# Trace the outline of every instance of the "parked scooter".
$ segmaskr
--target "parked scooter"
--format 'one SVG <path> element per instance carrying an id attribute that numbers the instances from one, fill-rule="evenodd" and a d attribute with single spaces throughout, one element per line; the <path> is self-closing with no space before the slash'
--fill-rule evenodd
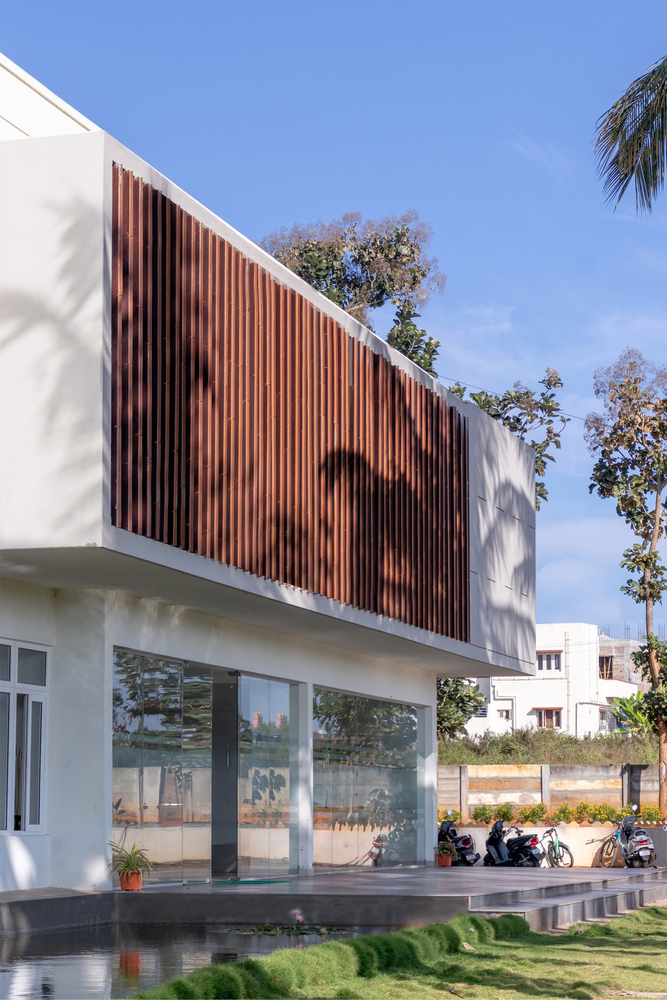
<path id="1" fill-rule="evenodd" d="M 480 855 L 476 851 L 476 847 L 474 839 L 468 835 L 458 836 L 455 828 L 453 820 L 445 820 L 441 825 L 438 834 L 438 844 L 444 841 L 451 843 L 458 852 L 452 861 L 452 866 L 472 866 L 480 859 Z M 451 809 L 449 813 L 451 816 Z"/>
<path id="2" fill-rule="evenodd" d="M 486 841 L 486 854 L 483 860 L 483 866 L 510 866 L 510 859 L 509 852 L 504 840 L 505 834 L 502 820 L 498 820 L 493 825 Z"/>
<path id="3" fill-rule="evenodd" d="M 510 855 L 510 865 L 517 867 L 540 867 L 544 854 L 540 848 L 538 839 L 535 834 L 525 834 L 517 827 L 510 827 L 508 833 L 513 832 L 517 835 L 505 841 Z"/>
<path id="4" fill-rule="evenodd" d="M 487 852 L 482 862 L 486 866 L 523 867 L 539 867 L 544 856 L 539 847 L 537 836 L 533 834 L 524 835 L 517 827 L 511 827 L 504 831 L 502 820 L 498 820 L 493 825 L 486 843 Z M 517 835 L 505 841 L 505 836 L 512 831 Z"/>
<path id="5" fill-rule="evenodd" d="M 631 867 L 646 867 L 655 861 L 655 849 L 652 839 L 644 829 L 635 826 L 635 815 L 623 817 L 616 835 L 620 842 L 624 857 L 626 866 Z M 633 806 L 633 810 L 637 810 L 637 806 Z"/>

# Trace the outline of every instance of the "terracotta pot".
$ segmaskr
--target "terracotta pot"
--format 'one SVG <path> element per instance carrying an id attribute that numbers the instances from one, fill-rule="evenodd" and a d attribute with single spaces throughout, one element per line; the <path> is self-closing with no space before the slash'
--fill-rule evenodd
<path id="1" fill-rule="evenodd" d="M 436 854 L 438 868 L 439 867 L 451 867 L 452 863 L 452 854 L 447 854 L 443 855 L 439 853 Z"/>
<path id="2" fill-rule="evenodd" d="M 131 872 L 119 872 L 120 885 L 122 891 L 139 891 L 142 886 L 142 871 L 133 871 Z"/>

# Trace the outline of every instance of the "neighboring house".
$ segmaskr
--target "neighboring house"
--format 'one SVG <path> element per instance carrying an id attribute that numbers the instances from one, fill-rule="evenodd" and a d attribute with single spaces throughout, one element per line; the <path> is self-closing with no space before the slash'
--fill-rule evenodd
<path id="1" fill-rule="evenodd" d="M 537 658 L 535 675 L 528 678 L 478 678 L 478 684 L 487 702 L 465 728 L 474 737 L 487 731 L 502 733 L 529 726 L 537 728 L 554 728 L 580 737 L 615 730 L 616 724 L 610 707 L 614 699 L 633 695 L 641 685 L 639 676 L 630 659 L 630 653 L 641 644 L 632 640 L 613 640 L 598 634 L 597 626 L 579 623 L 566 624 L 537 624 Z"/>
<path id="2" fill-rule="evenodd" d="M 3 204 L 0 226 L 0 529 L 2 536 L 0 647 L 0 888 L 56 885 L 86 889 L 107 884 L 108 840 L 142 844 L 158 867 L 152 877 L 160 881 L 295 872 L 350 862 L 371 847 L 372 831 L 394 832 L 388 864 L 431 861 L 437 810 L 436 676 L 531 675 L 534 669 L 534 456 L 531 449 L 472 404 L 462 401 L 144 162 L 5 59 L 0 64 L 0 158 Z"/>

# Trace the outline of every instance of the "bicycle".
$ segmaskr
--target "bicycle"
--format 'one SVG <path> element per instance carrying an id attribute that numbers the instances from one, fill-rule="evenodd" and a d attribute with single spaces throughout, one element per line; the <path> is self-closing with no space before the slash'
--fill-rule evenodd
<path id="1" fill-rule="evenodd" d="M 569 868 L 573 867 L 574 863 L 572 852 L 568 846 L 560 841 L 556 825 L 545 831 L 540 841 L 540 846 L 542 849 L 549 867 L 558 867 Z"/>

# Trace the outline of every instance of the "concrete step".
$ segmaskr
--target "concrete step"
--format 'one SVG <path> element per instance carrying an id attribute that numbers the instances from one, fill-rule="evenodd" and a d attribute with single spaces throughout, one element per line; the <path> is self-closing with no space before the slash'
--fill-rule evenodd
<path id="1" fill-rule="evenodd" d="M 570 882 L 556 882 L 552 885 L 545 885 L 523 889 L 506 889 L 483 893 L 472 893 L 469 897 L 469 905 L 471 909 L 493 908 L 535 900 L 559 898 L 564 895 L 570 896 L 605 890 L 622 890 L 628 886 L 636 886 L 648 882 L 652 883 L 664 881 L 667 885 L 667 868 L 650 868 L 646 869 L 627 869 L 623 875 L 615 873 L 620 870 L 614 869 L 614 873 L 607 878 L 586 879 Z M 551 869 L 555 876 L 560 870 Z M 513 872 L 512 868 L 504 871 Z M 563 871 L 571 872 L 571 869 Z"/>
<path id="2" fill-rule="evenodd" d="M 469 912 L 485 917 L 495 917 L 508 913 L 515 913 L 525 918 L 533 931 L 542 931 L 566 927 L 581 921 L 595 920 L 626 912 L 667 899 L 667 877 L 657 877 L 651 879 L 637 879 L 632 883 L 601 888 L 599 884 L 596 888 L 581 892 L 574 886 L 562 886 L 565 891 L 555 896 L 483 907 L 469 906 Z"/>

